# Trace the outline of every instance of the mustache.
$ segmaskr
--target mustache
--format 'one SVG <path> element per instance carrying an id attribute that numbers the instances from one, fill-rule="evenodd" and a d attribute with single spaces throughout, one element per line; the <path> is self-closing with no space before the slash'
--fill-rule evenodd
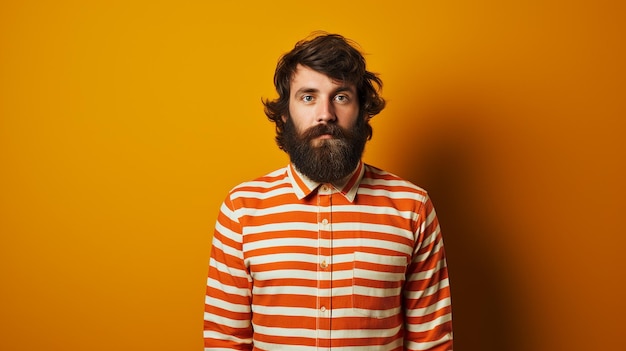
<path id="1" fill-rule="evenodd" d="M 335 138 L 339 139 L 343 139 L 347 137 L 350 137 L 350 133 L 339 126 L 335 124 L 320 124 L 315 126 L 311 127 L 304 131 L 300 137 L 305 140 L 311 140 L 320 136 L 325 135 L 330 135 Z"/>

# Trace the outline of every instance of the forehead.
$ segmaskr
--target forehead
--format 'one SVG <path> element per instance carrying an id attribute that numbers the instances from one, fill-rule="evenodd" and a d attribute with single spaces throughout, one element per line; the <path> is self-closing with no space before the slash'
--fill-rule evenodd
<path id="1" fill-rule="evenodd" d="M 306 66 L 298 65 L 292 77 L 290 84 L 292 93 L 302 90 L 310 90 L 326 92 L 326 91 L 331 92 L 338 89 L 350 91 L 355 93 L 356 89 L 355 85 L 346 81 L 344 81 L 332 78 L 323 73 L 314 70 Z"/>

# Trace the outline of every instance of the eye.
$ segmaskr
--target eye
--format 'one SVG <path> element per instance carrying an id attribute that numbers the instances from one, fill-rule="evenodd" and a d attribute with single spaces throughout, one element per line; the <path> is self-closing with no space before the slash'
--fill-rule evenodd
<path id="1" fill-rule="evenodd" d="M 303 102 L 312 102 L 314 98 L 313 97 L 312 95 L 303 95 L 301 98 Z"/>
<path id="2" fill-rule="evenodd" d="M 338 95 L 334 98 L 337 102 L 341 103 L 345 103 L 349 102 L 349 97 L 346 95 Z"/>

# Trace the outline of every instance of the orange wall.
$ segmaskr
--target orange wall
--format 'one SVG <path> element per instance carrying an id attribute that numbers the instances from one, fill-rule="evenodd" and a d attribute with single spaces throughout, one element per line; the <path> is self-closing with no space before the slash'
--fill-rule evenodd
<path id="1" fill-rule="evenodd" d="M 374 136 L 366 151 L 366 161 L 399 174 L 430 190 L 443 226 L 452 277 L 457 350 L 607 350 L 620 348 L 624 312 L 624 169 L 625 95 L 624 4 L 618 1 L 537 1 L 505 5 L 500 1 L 407 1 L 297 2 L 277 1 L 216 6 L 210 1 L 57 1 L 2 1 L 0 17 L 0 350 L 200 350 L 204 283 L 212 226 L 221 201 L 231 186 L 284 165 L 287 159 L 273 144 L 273 129 L 263 116 L 260 98 L 274 96 L 271 81 L 276 58 L 316 28 L 341 33 L 359 42 L 368 54 L 370 68 L 382 74 L 389 107 L 373 120 Z"/>

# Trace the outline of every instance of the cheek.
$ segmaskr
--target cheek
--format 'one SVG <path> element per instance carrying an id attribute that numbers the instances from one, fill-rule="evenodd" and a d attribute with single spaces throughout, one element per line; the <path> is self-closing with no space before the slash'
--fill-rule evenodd
<path id="1" fill-rule="evenodd" d="M 296 107 L 292 106 L 290 106 L 289 111 L 291 120 L 296 128 L 296 130 L 300 132 L 301 131 L 308 128 L 310 123 L 310 119 L 307 118 L 306 110 L 300 109 Z"/>
<path id="2" fill-rule="evenodd" d="M 342 127 L 347 128 L 351 128 L 355 126 L 358 118 L 359 116 L 359 110 L 358 106 L 354 107 L 348 107 L 340 111 L 341 115 L 337 117 L 339 117 L 339 123 Z"/>

